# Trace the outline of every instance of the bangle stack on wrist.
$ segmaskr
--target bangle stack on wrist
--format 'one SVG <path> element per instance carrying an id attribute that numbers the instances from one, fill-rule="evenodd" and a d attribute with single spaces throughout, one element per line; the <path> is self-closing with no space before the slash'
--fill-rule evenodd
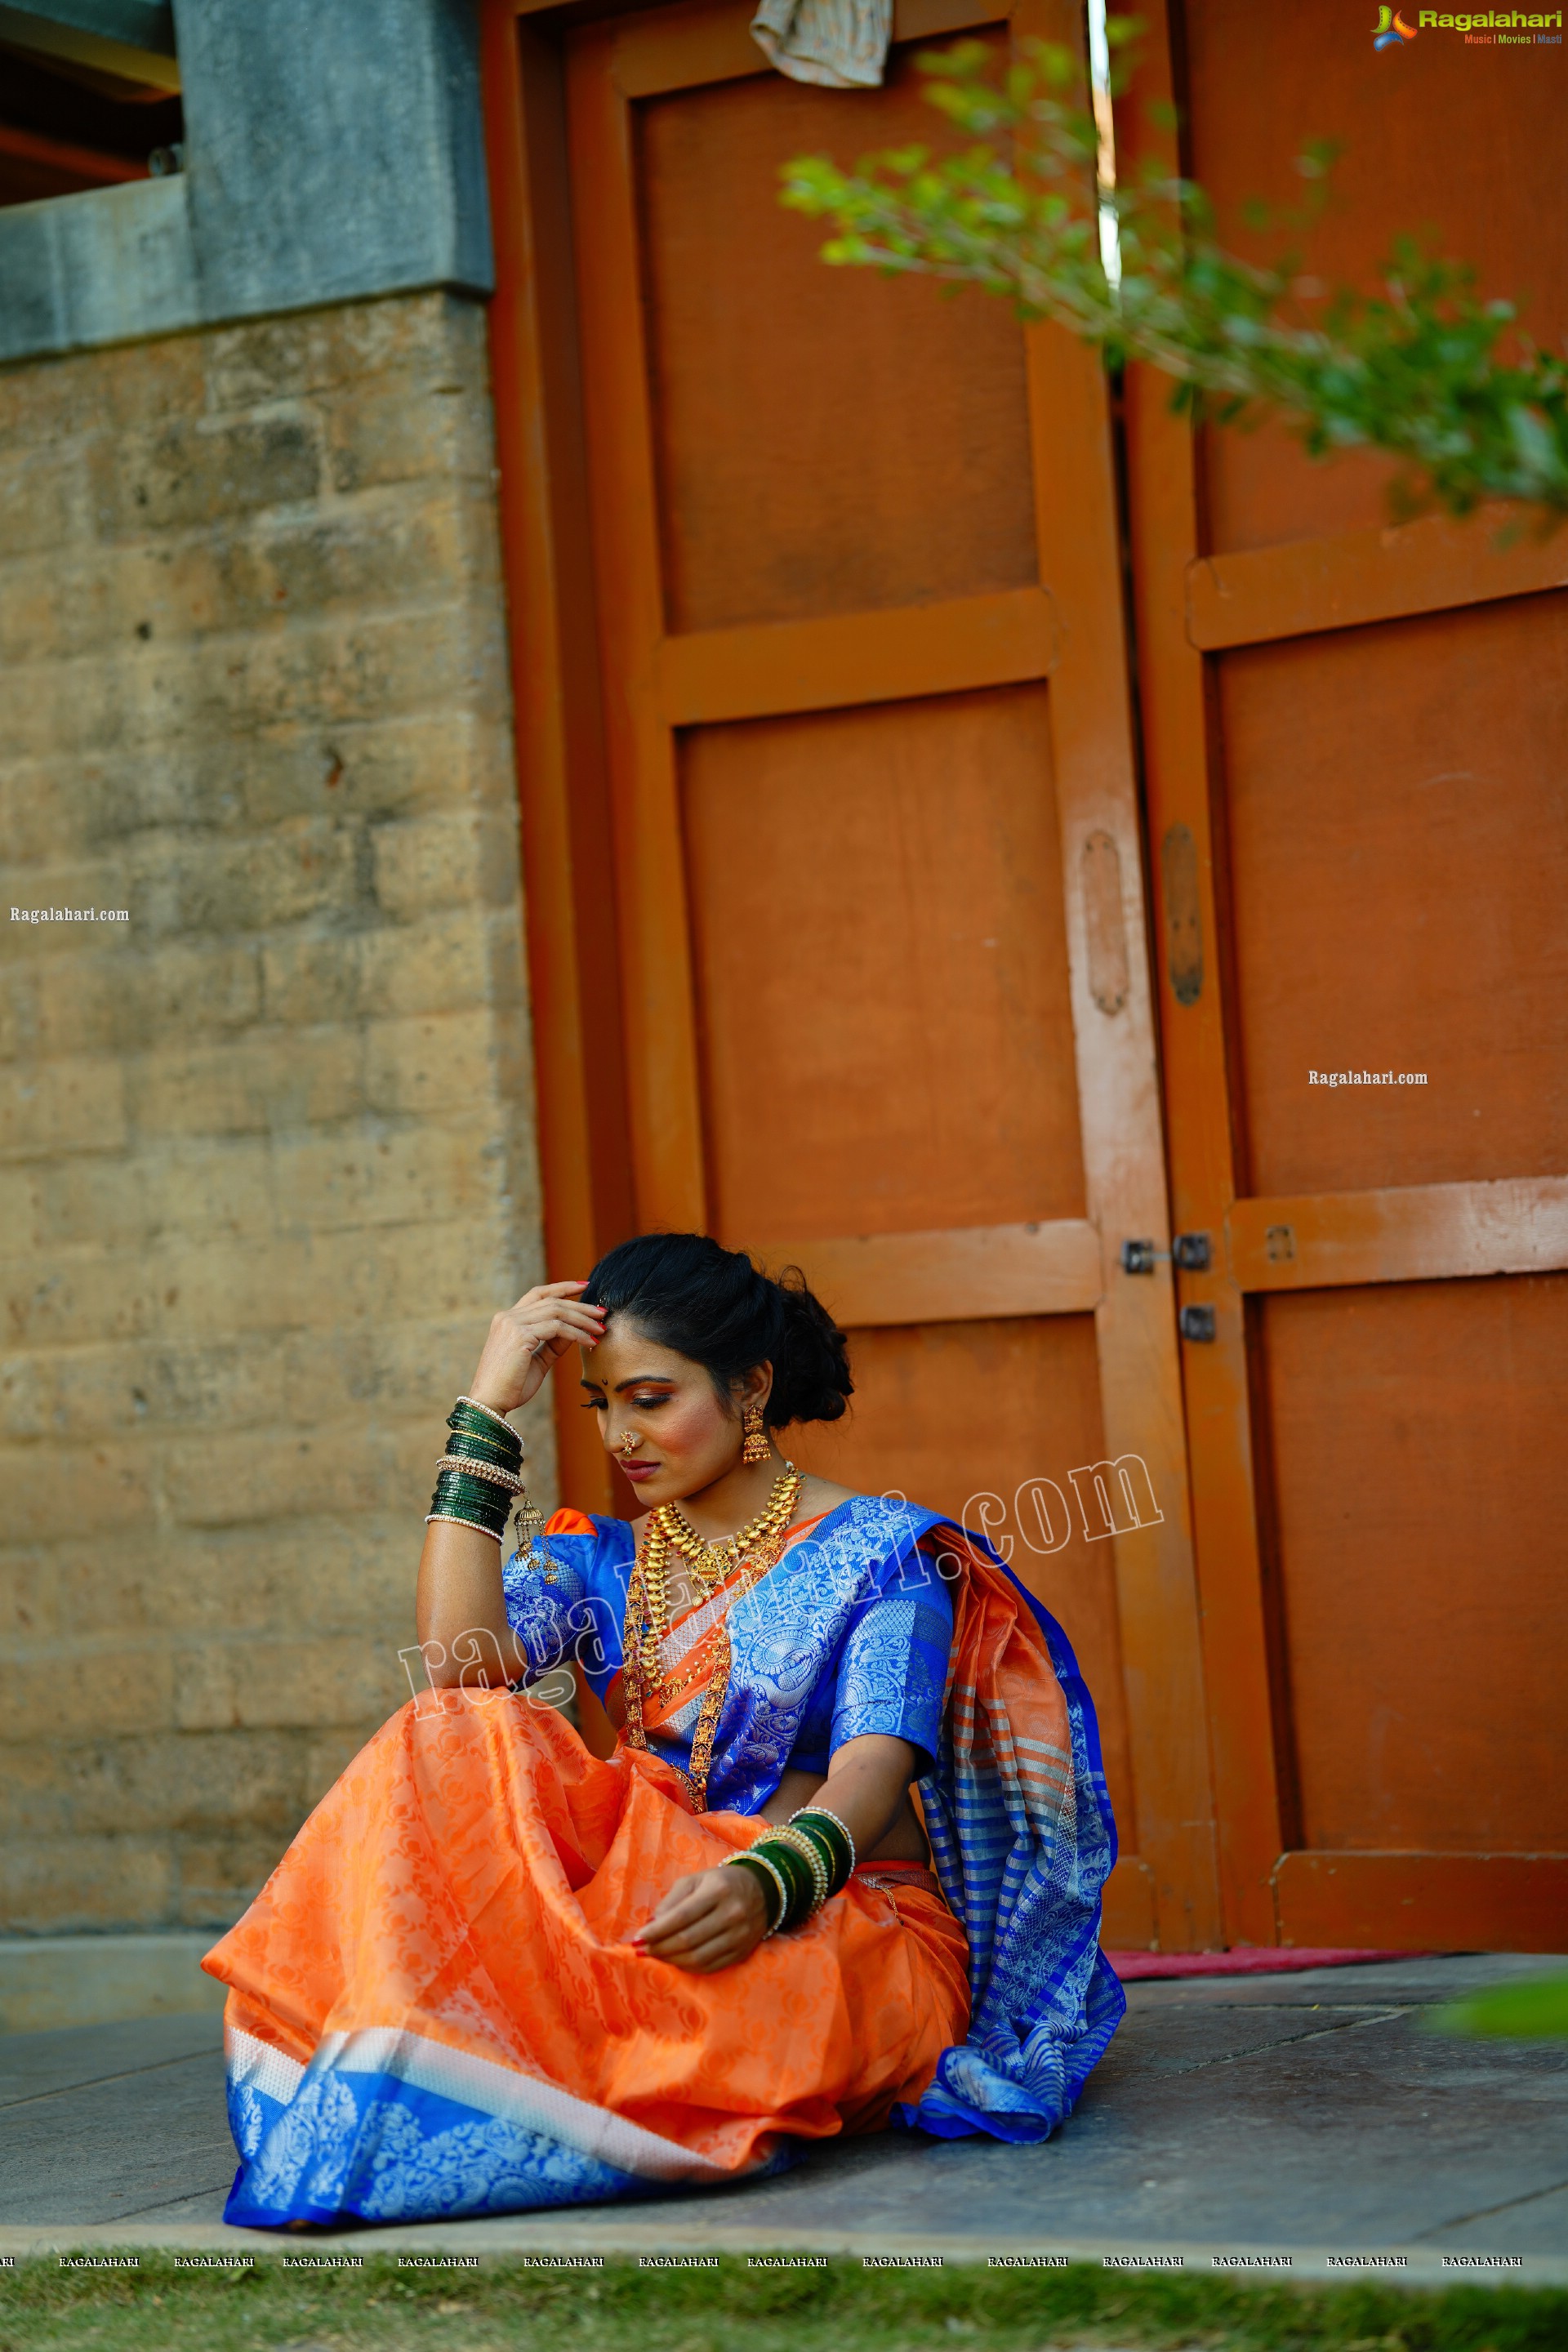
<path id="1" fill-rule="evenodd" d="M 773 1830 L 748 1850 L 729 1857 L 725 1866 L 748 1867 L 763 1885 L 769 1910 L 767 1935 L 801 1926 L 847 1885 L 857 1862 L 854 1840 L 846 1824 L 825 1807 L 811 1807 L 799 1810 L 784 1827 Z"/>
<path id="2" fill-rule="evenodd" d="M 426 1523 L 437 1521 L 466 1526 L 502 1542 L 514 1499 L 524 1492 L 521 1471 L 523 1455 L 521 1442 L 504 1418 L 468 1396 L 458 1399 L 447 1419 L 448 1440 L 437 1465 L 437 1485 Z"/>
<path id="3" fill-rule="evenodd" d="M 788 1828 L 798 1835 L 805 1835 L 818 1847 L 827 1870 L 828 1883 L 825 1901 L 842 1891 L 856 1869 L 857 1854 L 854 1838 L 847 1824 L 836 1814 L 819 1804 L 798 1810 L 791 1818 Z"/>
<path id="4" fill-rule="evenodd" d="M 773 1936 L 784 1923 L 790 1907 L 791 1889 L 773 1860 L 758 1847 L 729 1856 L 724 1866 L 739 1867 L 750 1873 L 762 1885 L 767 1911 L 765 1936 Z"/>

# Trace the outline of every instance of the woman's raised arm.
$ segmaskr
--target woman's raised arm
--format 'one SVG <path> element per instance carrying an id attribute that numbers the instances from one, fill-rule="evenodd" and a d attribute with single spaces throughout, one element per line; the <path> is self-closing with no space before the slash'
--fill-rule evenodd
<path id="1" fill-rule="evenodd" d="M 420 1561 L 416 1596 L 416 1630 L 431 1683 L 441 1688 L 463 1682 L 481 1687 L 515 1678 L 504 1663 L 512 1654 L 501 1579 L 501 1545 L 479 1528 L 437 1517 L 428 1524 Z M 575 1346 L 594 1347 L 603 1332 L 603 1311 L 579 1299 L 584 1282 L 575 1280 L 538 1286 L 494 1318 L 468 1395 L 501 1417 L 531 1401 L 552 1369 Z M 503 1665 L 486 1666 L 483 1656 L 492 1646 Z"/>

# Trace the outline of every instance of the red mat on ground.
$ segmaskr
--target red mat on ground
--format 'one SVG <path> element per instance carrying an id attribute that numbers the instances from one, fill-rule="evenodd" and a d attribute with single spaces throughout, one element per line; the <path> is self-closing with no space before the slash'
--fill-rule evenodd
<path id="1" fill-rule="evenodd" d="M 1162 1979 L 1298 1971 L 1311 1969 L 1417 1959 L 1430 1955 L 1411 1952 L 1321 1948 L 1242 1948 L 1219 1952 L 1170 1955 L 1142 1951 L 1107 1951 L 1105 1956 L 1122 1982 L 1144 1979 Z"/>

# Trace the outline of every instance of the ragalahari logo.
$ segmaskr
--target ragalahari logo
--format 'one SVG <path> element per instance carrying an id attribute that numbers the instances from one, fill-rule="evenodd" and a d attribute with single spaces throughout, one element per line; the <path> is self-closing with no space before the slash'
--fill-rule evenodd
<path id="1" fill-rule="evenodd" d="M 1415 30 L 1405 24 L 1401 14 L 1387 5 L 1380 6 L 1378 23 L 1373 35 L 1374 52 L 1395 48 L 1415 38 Z"/>

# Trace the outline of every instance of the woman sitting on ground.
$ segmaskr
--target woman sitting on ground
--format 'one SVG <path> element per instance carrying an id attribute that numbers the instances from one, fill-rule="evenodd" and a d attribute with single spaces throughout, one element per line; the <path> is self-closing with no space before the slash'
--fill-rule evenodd
<path id="1" fill-rule="evenodd" d="M 797 1277 L 776 1282 L 706 1237 L 655 1234 L 622 1244 L 581 1281 L 542 1285 L 495 1319 L 468 1391 L 452 1410 L 419 1571 L 418 1629 L 435 1686 L 393 1716 L 320 1804 L 249 1910 L 204 1963 L 230 1987 L 226 2020 L 231 2120 L 242 2160 L 226 2218 L 252 2227 L 492 2213 L 726 2182 L 780 2169 L 807 2141 L 903 2124 L 938 2134 L 1043 2139 L 1066 2114 L 1122 2014 L 1121 1990 L 1097 1949 L 1100 1891 L 1115 1853 L 1092 1707 L 1065 1639 L 981 1538 L 903 1501 L 864 1497 L 795 1470 L 775 1442 L 789 1423 L 838 1419 L 851 1390 L 843 1335 Z M 570 1364 L 643 1513 L 631 1523 L 564 1510 L 502 1565 L 522 1450 L 508 1422 L 557 1364 Z M 577 1662 L 619 1735 L 605 1760 L 528 1687 Z"/>

